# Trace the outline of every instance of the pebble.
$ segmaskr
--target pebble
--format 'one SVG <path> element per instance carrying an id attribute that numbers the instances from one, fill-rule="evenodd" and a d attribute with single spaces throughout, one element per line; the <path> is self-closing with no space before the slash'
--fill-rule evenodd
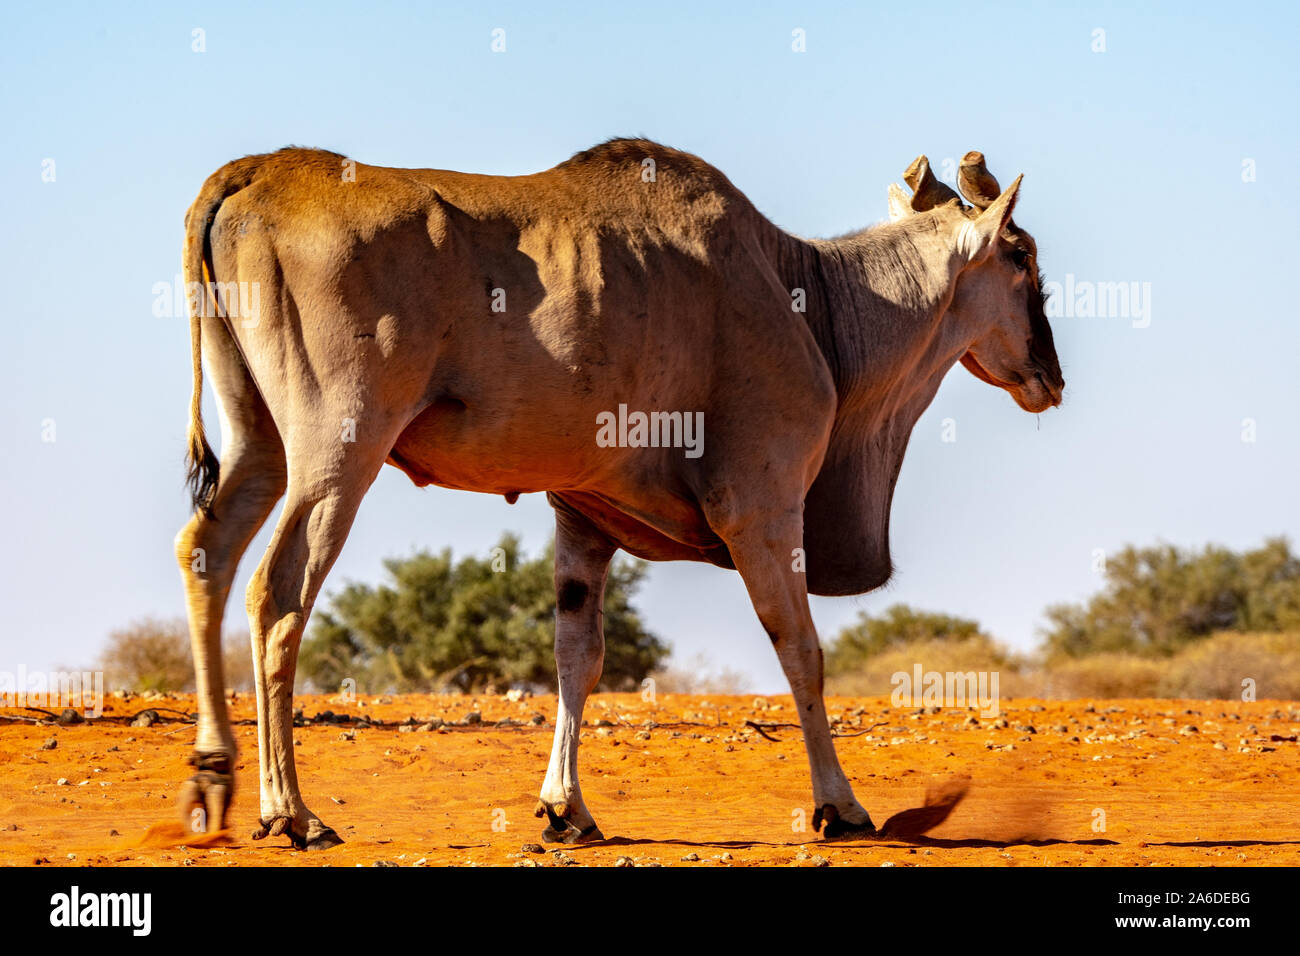
<path id="1" fill-rule="evenodd" d="M 51 750 L 57 748 L 57 738 L 51 737 L 46 740 L 42 745 L 41 750 Z"/>

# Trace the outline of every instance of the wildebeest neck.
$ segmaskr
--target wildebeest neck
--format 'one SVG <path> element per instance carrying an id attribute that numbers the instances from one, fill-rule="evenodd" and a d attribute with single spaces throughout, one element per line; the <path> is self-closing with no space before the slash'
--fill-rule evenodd
<path id="1" fill-rule="evenodd" d="M 833 240 L 804 240 L 786 236 L 778 268 L 789 288 L 806 290 L 805 318 L 830 368 L 839 396 L 841 413 L 883 424 L 927 392 L 931 397 L 939 381 L 960 355 L 960 344 L 949 340 L 939 322 L 950 291 L 945 272 L 931 266 L 908 229 L 889 226 L 873 228 Z"/>
<path id="2" fill-rule="evenodd" d="M 888 532 L 893 492 L 913 426 L 932 399 L 942 379 L 961 354 L 962 346 L 941 323 L 950 291 L 943 273 L 930 266 L 909 229 L 880 227 L 834 240 L 810 241 L 787 237 L 778 267 L 788 288 L 806 290 L 806 319 L 832 373 L 840 400 L 827 458 L 805 501 L 805 542 L 809 591 L 818 594 L 854 594 L 882 586 L 892 574 Z"/>

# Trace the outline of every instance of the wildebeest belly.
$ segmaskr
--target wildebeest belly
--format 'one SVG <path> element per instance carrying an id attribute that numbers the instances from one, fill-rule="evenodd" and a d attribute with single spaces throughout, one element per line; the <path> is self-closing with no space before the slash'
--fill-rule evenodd
<path id="1" fill-rule="evenodd" d="M 676 538 L 622 510 L 619 504 L 592 492 L 548 493 L 548 498 L 558 510 L 569 510 L 581 514 L 625 551 L 643 559 L 655 561 L 688 560 L 705 562 L 733 570 L 735 565 L 726 546 L 707 525 L 701 515 L 697 524 L 685 529 L 675 529 Z"/>

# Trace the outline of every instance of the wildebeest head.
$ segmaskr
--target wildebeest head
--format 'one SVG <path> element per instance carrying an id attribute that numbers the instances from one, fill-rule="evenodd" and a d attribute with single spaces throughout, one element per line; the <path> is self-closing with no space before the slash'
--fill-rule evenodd
<path id="1" fill-rule="evenodd" d="M 931 213 L 950 252 L 949 269 L 954 278 L 946 320 L 954 323 L 967 347 L 960 362 L 979 379 L 1007 390 L 1026 411 L 1038 412 L 1060 404 L 1064 383 L 1046 313 L 1035 240 L 1010 219 L 1020 190 L 1020 176 L 1003 192 L 978 151 L 965 154 L 958 170 L 958 185 L 971 206 L 966 206 L 956 192 L 935 177 L 924 155 L 917 158 L 903 176 L 914 192 L 909 201 L 898 187 L 890 187 L 891 217 L 896 220 L 923 212 Z"/>

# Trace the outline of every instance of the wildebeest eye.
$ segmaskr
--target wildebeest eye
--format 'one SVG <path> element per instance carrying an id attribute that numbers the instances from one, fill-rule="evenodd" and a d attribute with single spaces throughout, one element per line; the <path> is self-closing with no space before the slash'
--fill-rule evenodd
<path id="1" fill-rule="evenodd" d="M 1023 249 L 1015 249 L 1012 254 L 1012 258 L 1016 268 L 1022 271 L 1026 271 L 1029 263 L 1029 255 L 1027 251 Z"/>

